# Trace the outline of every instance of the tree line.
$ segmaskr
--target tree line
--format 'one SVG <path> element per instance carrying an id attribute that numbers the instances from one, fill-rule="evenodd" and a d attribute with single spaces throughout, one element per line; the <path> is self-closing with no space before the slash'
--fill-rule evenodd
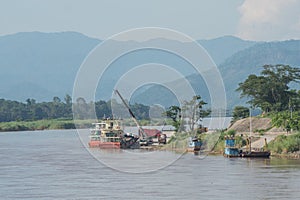
<path id="1" fill-rule="evenodd" d="M 114 100 L 105 101 L 103 100 L 87 102 L 84 98 L 79 98 L 73 103 L 71 96 L 67 94 L 62 101 L 59 97 L 53 97 L 52 101 L 48 102 L 38 102 L 34 99 L 29 98 L 24 102 L 14 101 L 10 100 L 0 99 L 0 122 L 21 121 L 30 121 L 48 119 L 57 119 L 61 118 L 68 119 L 92 119 L 96 115 L 97 118 L 104 118 L 102 117 L 110 118 L 114 117 L 112 113 L 112 104 L 114 109 L 119 108 L 124 108 L 124 106 Z M 149 111 L 150 107 L 145 105 L 136 103 L 130 106 L 132 110 L 135 114 L 138 119 L 149 119 Z M 123 113 L 129 113 L 126 109 Z M 123 116 L 117 116 L 120 117 L 125 117 Z"/>

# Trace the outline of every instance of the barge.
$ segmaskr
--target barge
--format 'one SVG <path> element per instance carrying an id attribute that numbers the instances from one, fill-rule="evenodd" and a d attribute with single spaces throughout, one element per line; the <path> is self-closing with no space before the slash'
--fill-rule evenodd
<path id="1" fill-rule="evenodd" d="M 139 148 L 139 145 L 137 141 L 140 138 L 132 134 L 125 133 L 121 127 L 121 123 L 120 120 L 112 119 L 105 119 L 98 123 L 93 123 L 94 127 L 94 128 L 90 130 L 90 140 L 88 144 L 90 148 L 112 149 L 118 149 Z"/>

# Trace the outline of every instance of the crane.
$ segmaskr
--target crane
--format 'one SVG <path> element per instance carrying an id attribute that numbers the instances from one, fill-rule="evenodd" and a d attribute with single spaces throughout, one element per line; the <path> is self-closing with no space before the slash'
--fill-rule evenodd
<path id="1" fill-rule="evenodd" d="M 125 106 L 128 110 L 131 116 L 136 124 L 138 128 L 139 132 L 140 141 L 146 142 L 147 144 L 145 145 L 148 145 L 148 140 L 147 136 L 144 131 L 144 130 L 139 124 L 134 114 L 130 108 L 129 106 L 121 95 L 119 91 L 117 90 L 115 90 L 115 92 L 120 98 Z"/>

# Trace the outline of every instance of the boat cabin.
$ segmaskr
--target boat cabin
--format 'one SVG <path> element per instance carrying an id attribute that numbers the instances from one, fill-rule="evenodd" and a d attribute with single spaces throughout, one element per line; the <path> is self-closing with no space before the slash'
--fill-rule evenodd
<path id="1" fill-rule="evenodd" d="M 238 157 L 240 156 L 240 152 L 238 148 L 236 147 L 235 140 L 234 136 L 225 136 L 225 143 L 224 156 L 227 157 Z"/>

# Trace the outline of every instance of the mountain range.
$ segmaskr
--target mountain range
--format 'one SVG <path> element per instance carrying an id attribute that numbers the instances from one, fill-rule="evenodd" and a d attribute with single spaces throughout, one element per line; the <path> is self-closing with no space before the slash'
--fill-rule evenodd
<path id="1" fill-rule="evenodd" d="M 73 85 L 78 71 L 85 58 L 102 41 L 98 39 L 88 37 L 82 34 L 74 32 L 49 33 L 33 32 L 26 32 L 4 36 L 0 36 L 0 98 L 22 101 L 31 98 L 41 101 L 51 101 L 54 96 L 62 98 L 67 94 L 72 94 Z M 247 41 L 231 36 L 226 36 L 209 40 L 197 40 L 209 54 L 221 72 L 225 86 L 228 99 L 229 107 L 239 104 L 244 104 L 245 100 L 239 98 L 239 94 L 235 90 L 240 82 L 244 81 L 249 74 L 257 74 L 261 71 L 263 64 L 288 64 L 295 67 L 300 67 L 300 40 L 293 40 L 273 42 L 263 42 Z M 99 90 L 96 95 L 97 99 L 109 100 L 112 89 L 114 88 L 113 84 L 121 77 L 122 73 L 117 74 L 113 65 L 122 65 L 127 71 L 130 67 L 151 62 L 160 63 L 171 66 L 179 70 L 185 75 L 185 79 L 189 80 L 199 94 L 205 99 L 210 97 L 205 91 L 204 93 L 205 84 L 201 78 L 190 71 L 186 71 L 188 64 L 171 55 L 164 53 L 158 53 L 154 51 L 135 52 L 136 53 L 120 59 L 112 65 L 112 70 L 107 72 L 109 78 L 98 86 Z M 131 101 L 146 104 L 151 104 L 159 100 L 159 104 L 166 106 L 170 105 L 170 97 L 163 88 L 154 88 L 158 86 L 148 86 L 133 95 Z M 134 41 L 115 41 L 117 48 L 126 45 L 133 45 Z M 167 39 L 160 38 L 159 41 L 147 41 L 149 45 L 150 42 L 170 43 Z M 180 84 L 180 80 L 175 80 L 176 84 Z"/>
<path id="2" fill-rule="evenodd" d="M 80 65 L 86 56 L 100 41 L 96 39 L 90 38 L 75 32 L 50 33 L 30 32 L 20 33 L 0 37 L 0 67 L 1 71 L 0 78 L 0 97 L 13 100 L 24 101 L 28 98 L 32 98 L 38 101 L 51 101 L 54 96 L 64 97 L 66 93 L 71 94 L 75 77 Z"/>

